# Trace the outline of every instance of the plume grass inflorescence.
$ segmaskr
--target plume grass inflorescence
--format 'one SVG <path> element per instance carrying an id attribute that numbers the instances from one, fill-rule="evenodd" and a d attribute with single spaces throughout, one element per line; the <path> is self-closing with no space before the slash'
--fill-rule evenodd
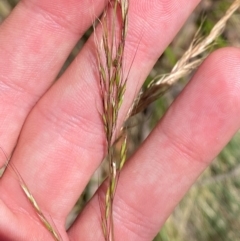
<path id="1" fill-rule="evenodd" d="M 141 91 L 134 103 L 132 115 L 139 113 L 143 110 L 150 104 L 162 96 L 166 91 L 170 87 L 176 82 L 183 77 L 187 75 L 197 68 L 209 54 L 208 50 L 211 46 L 222 33 L 229 19 L 233 14 L 240 6 L 240 0 L 235 0 L 228 9 L 225 14 L 215 25 L 212 29 L 208 36 L 204 38 L 199 37 L 197 32 L 192 42 L 187 50 L 180 59 L 175 65 L 170 73 L 161 75 L 157 75 L 148 85 L 146 89 Z"/>
<path id="2" fill-rule="evenodd" d="M 119 112 L 121 108 L 126 88 L 126 82 L 127 78 L 124 76 L 123 65 L 123 61 L 126 37 L 127 36 L 128 10 L 129 4 L 128 0 L 115 0 L 113 1 L 109 1 L 106 8 L 103 13 L 102 18 L 99 22 L 102 29 L 102 36 L 99 41 L 95 35 L 97 51 L 98 65 L 98 69 L 100 77 L 100 85 L 102 100 L 102 110 L 103 108 L 102 117 L 106 136 L 107 146 L 107 154 L 109 177 L 108 181 L 109 181 L 105 197 L 105 202 L 102 206 L 102 225 L 105 241 L 114 240 L 113 206 L 113 202 L 116 189 L 119 172 L 123 165 L 126 159 L 127 146 L 126 144 L 127 140 L 126 135 L 121 146 L 120 157 L 117 161 L 115 158 L 114 149 L 113 145 L 116 139 L 116 130 Z"/>

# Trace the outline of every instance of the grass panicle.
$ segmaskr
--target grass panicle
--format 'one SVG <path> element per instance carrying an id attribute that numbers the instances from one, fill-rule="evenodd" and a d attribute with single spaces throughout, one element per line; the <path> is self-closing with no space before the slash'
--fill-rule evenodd
<path id="1" fill-rule="evenodd" d="M 112 1 L 109 1 L 106 8 L 103 13 L 102 18 L 99 22 L 102 29 L 102 36 L 100 41 L 95 37 L 97 49 L 98 67 L 100 78 L 103 111 L 102 114 L 102 118 L 106 135 L 107 145 L 107 157 L 109 169 L 109 183 L 105 198 L 104 211 L 102 219 L 102 224 L 105 241 L 114 240 L 113 208 L 113 201 L 120 169 L 121 169 L 126 159 L 126 154 L 127 146 L 126 144 L 127 138 L 125 137 L 121 148 L 119 161 L 114 157 L 116 157 L 113 145 L 116 139 L 116 130 L 119 112 L 122 105 L 126 88 L 126 79 L 123 72 L 123 62 L 125 43 L 127 34 L 128 14 L 128 10 L 129 4 L 128 0 L 116 0 Z"/>
<path id="2" fill-rule="evenodd" d="M 175 65 L 170 73 L 156 76 L 148 85 L 146 89 L 141 91 L 134 103 L 132 115 L 136 114 L 143 110 L 150 104 L 162 96 L 170 86 L 171 86 L 181 78 L 187 75 L 192 71 L 198 67 L 208 55 L 208 50 L 216 40 L 222 33 L 226 26 L 227 21 L 240 6 L 240 0 L 235 0 L 231 5 L 224 15 L 216 24 L 212 29 L 208 36 L 204 38 L 199 38 L 197 33 L 191 44 L 189 48 Z"/>

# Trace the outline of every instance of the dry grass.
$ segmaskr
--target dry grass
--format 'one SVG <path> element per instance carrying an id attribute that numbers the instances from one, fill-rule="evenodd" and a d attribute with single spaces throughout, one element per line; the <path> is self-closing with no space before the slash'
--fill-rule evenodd
<path id="1" fill-rule="evenodd" d="M 116 159 L 116 156 L 113 145 L 116 139 L 116 129 L 119 113 L 123 100 L 126 88 L 126 76 L 124 76 L 123 65 L 124 50 L 127 33 L 128 11 L 128 0 L 115 0 L 108 3 L 101 20 L 99 20 L 102 32 L 102 36 L 100 40 L 95 34 L 95 40 L 97 49 L 98 67 L 100 79 L 103 112 L 102 117 L 106 136 L 107 144 L 108 180 L 109 181 L 105 199 L 105 205 L 100 204 L 102 211 L 102 225 L 104 236 L 106 241 L 114 241 L 113 203 L 119 173 L 126 159 L 126 153 L 127 147 L 126 143 L 127 139 L 125 135 L 124 141 L 121 147 L 121 154 L 119 159 Z M 117 16 L 120 12 L 120 21 Z"/>
<path id="2" fill-rule="evenodd" d="M 212 29 L 209 35 L 203 39 L 198 36 L 198 31 L 190 45 L 189 49 L 185 52 L 181 58 L 175 65 L 170 73 L 162 75 L 157 75 L 149 84 L 146 89 L 141 91 L 134 104 L 135 106 L 133 107 L 134 111 L 132 114 L 138 113 L 142 111 L 150 104 L 155 101 L 163 95 L 169 87 L 173 85 L 177 81 L 183 77 L 187 75 L 197 68 L 209 54 L 208 50 L 214 42 L 221 34 L 226 26 L 227 21 L 240 6 L 240 0 L 235 0 L 229 8 L 226 13 L 216 24 Z"/>
<path id="3" fill-rule="evenodd" d="M 27 197 L 31 204 L 38 216 L 44 226 L 50 233 L 54 239 L 56 241 L 62 241 L 62 239 L 59 233 L 47 219 L 41 210 L 37 202 L 31 193 L 27 186 L 23 180 L 19 178 L 20 184 L 21 187 L 24 192 L 25 196 Z"/>
<path id="4" fill-rule="evenodd" d="M 36 200 L 30 191 L 27 185 L 20 174 L 15 166 L 11 163 L 10 162 L 10 158 L 8 158 L 4 150 L 0 147 L 0 149 L 4 155 L 6 160 L 7 160 L 4 166 L 4 170 L 2 174 L 3 175 L 6 170 L 9 166 L 16 176 L 21 188 L 23 191 L 26 197 L 29 201 L 31 205 L 34 209 L 37 215 L 44 226 L 49 232 L 52 236 L 55 241 L 62 241 L 62 239 L 57 229 L 55 229 L 45 216 L 42 211 Z"/>
<path id="5" fill-rule="evenodd" d="M 97 56 L 99 65 L 98 68 L 100 79 L 103 111 L 102 118 L 105 129 L 107 144 L 107 150 L 108 170 L 109 174 L 108 185 L 104 203 L 100 205 L 102 212 L 102 224 L 104 236 L 106 241 L 114 241 L 114 226 L 112 213 L 114 196 L 116 189 L 120 171 L 126 159 L 127 153 L 127 148 L 128 144 L 126 134 L 121 145 L 120 157 L 116 158 L 116 154 L 113 145 L 116 138 L 116 129 L 119 111 L 121 107 L 126 87 L 126 78 L 123 71 L 123 62 L 125 42 L 127 33 L 128 11 L 128 6 L 129 2 L 126 0 L 116 0 L 109 2 L 98 25 L 102 28 L 102 37 L 96 37 Z M 197 68 L 207 56 L 209 48 L 214 42 L 216 38 L 220 35 L 225 27 L 228 20 L 240 5 L 240 0 L 235 0 L 226 13 L 212 29 L 209 35 L 204 38 L 199 38 L 197 34 L 189 48 L 183 55 L 173 68 L 169 74 L 161 75 L 154 78 L 147 88 L 140 93 L 134 107 L 134 114 L 138 113 L 155 100 L 162 96 L 168 88 L 181 78 Z M 12 167 L 18 178 L 21 187 L 25 195 L 28 199 L 45 227 L 51 234 L 54 240 L 61 240 L 61 237 L 46 218 L 40 208 L 27 186 L 16 169 Z M 187 209 L 180 213 L 179 217 L 184 215 L 189 217 L 194 207 L 186 201 Z M 204 209 L 207 213 L 209 208 L 205 205 Z M 116 16 L 120 13 L 120 21 Z M 189 195 L 195 196 L 191 192 Z M 195 193 L 194 189 L 192 192 Z"/>

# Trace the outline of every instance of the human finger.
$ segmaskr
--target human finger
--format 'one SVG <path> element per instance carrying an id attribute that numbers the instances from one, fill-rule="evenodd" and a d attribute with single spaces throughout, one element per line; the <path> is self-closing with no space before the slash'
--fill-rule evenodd
<path id="1" fill-rule="evenodd" d="M 99 14 L 104 6 L 104 1 L 98 0 L 94 1 L 90 5 L 88 0 L 76 1 L 78 0 L 66 1 L 61 0 L 55 1 L 43 1 L 25 0 L 20 2 L 7 19 L 0 25 L 0 97 L 1 101 L 0 124 L 0 146 L 10 155 L 16 143 L 19 134 L 26 117 L 32 108 L 53 82 L 72 49 L 78 40 L 86 30 L 92 23 L 94 17 L 92 13 Z M 6 160 L 1 158 L 0 163 L 0 167 Z"/>
<path id="2" fill-rule="evenodd" d="M 29 116 L 25 124 L 17 146 L 11 161 L 15 165 L 42 208 L 53 217 L 64 220 L 86 185 L 91 176 L 100 163 L 105 153 L 105 138 L 102 121 L 99 113 L 101 100 L 98 78 L 96 71 L 96 47 L 92 36 L 79 55 L 57 83 L 52 86 L 35 107 Z M 191 1 L 185 9 L 179 8 L 187 0 L 155 1 L 150 5 L 147 1 L 130 1 L 129 20 L 129 32 L 126 44 L 125 68 L 128 69 L 135 54 L 137 45 L 139 45 L 135 59 L 128 78 L 127 91 L 121 119 L 123 119 L 137 90 L 141 85 L 157 59 L 164 49 L 169 43 L 180 28 L 193 9 L 199 1 Z M 18 191 L 21 197 L 21 191 L 17 185 L 11 189 L 4 198 L 12 200 Z M 4 176 L 1 182 L 2 188 L 14 181 L 8 172 Z M 19 207 L 23 205 L 25 196 L 18 199 Z M 146 33 L 142 33 L 142 28 L 147 25 Z M 166 29 L 165 25 L 171 23 L 171 28 Z M 28 203 L 23 206 L 28 208 Z M 139 43 L 141 33 L 142 37 Z M 165 32 L 164 37 L 161 35 Z"/>
<path id="3" fill-rule="evenodd" d="M 215 52 L 206 60 L 180 95 L 170 107 L 166 114 L 143 144 L 127 163 L 121 173 L 114 201 L 113 214 L 116 240 L 134 240 L 143 241 L 152 240 L 166 220 L 174 208 L 197 178 L 216 156 L 240 127 L 239 113 L 240 109 L 240 81 L 239 77 L 240 71 L 239 61 L 240 57 L 240 49 L 226 48 Z M 70 238 L 74 240 L 104 240 L 101 229 L 101 214 L 99 208 L 99 195 L 104 198 L 105 188 L 101 188 L 94 198 L 89 203 L 69 232 Z"/>

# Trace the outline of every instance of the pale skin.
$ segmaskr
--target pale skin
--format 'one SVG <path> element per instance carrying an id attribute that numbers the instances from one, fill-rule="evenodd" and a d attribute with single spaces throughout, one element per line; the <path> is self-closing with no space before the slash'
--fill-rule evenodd
<path id="1" fill-rule="evenodd" d="M 94 12 L 97 16 L 104 7 L 104 0 L 40 0 L 23 0 L 0 27 L 0 145 L 8 155 L 12 154 L 11 162 L 18 170 L 43 211 L 52 221 L 64 240 L 104 241 L 101 226 L 99 205 L 97 195 L 90 201 L 72 227 L 66 233 L 64 226 L 66 216 L 72 208 L 105 154 L 105 138 L 99 111 L 101 107 L 93 38 L 88 41 L 76 59 L 56 83 L 52 83 L 75 43 L 92 23 Z M 192 79 L 145 142 L 128 161 L 122 172 L 119 182 L 114 204 L 115 234 L 117 240 L 126 240 L 151 241 L 180 200 L 202 172 L 233 136 L 240 126 L 240 50 L 233 48 L 225 48 L 212 53 L 195 74 Z M 155 62 L 200 1 L 196 0 L 150 0 L 130 0 L 129 27 L 125 63 L 129 67 L 139 42 L 138 50 L 128 78 L 128 87 L 121 117 L 122 120 L 135 94 Z M 22 191 L 15 175 L 9 168 L 0 181 L 0 240 L 8 241 L 43 240 L 52 240 L 51 236 L 41 223 Z M 1 167 L 6 160 L 2 154 L 0 161 Z"/>

